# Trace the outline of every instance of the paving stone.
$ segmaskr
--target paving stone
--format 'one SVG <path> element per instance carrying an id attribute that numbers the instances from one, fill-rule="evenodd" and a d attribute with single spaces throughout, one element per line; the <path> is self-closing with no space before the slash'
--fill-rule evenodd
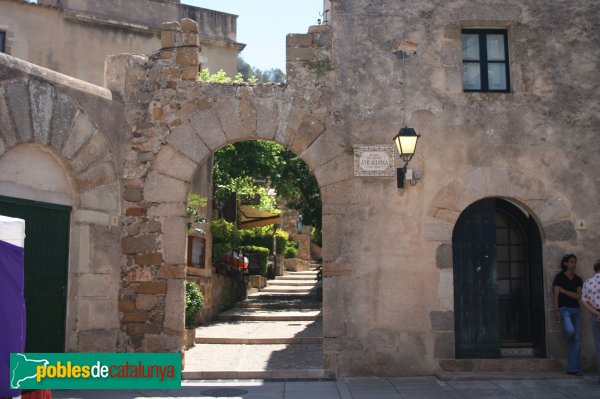
<path id="1" fill-rule="evenodd" d="M 200 344 L 186 352 L 186 370 L 229 370 L 246 371 L 323 369 L 323 352 L 322 345 L 314 344 L 299 344 L 287 345 L 283 344 L 263 345 L 228 345 Z"/>
<path id="2" fill-rule="evenodd" d="M 278 284 L 281 293 L 261 293 L 239 304 L 235 308 L 220 314 L 219 318 L 225 320 L 204 325 L 196 329 L 196 346 L 186 352 L 185 378 L 321 378 L 326 375 L 323 364 L 323 331 L 320 303 L 316 302 L 313 295 L 298 294 L 290 283 L 310 281 L 314 287 L 314 280 L 304 280 L 308 277 L 313 277 L 314 273 L 291 276 L 287 273 L 289 280 L 281 279 L 274 281 L 269 281 L 269 285 Z M 292 304 L 293 308 L 283 306 Z M 298 276 L 302 280 L 293 280 Z"/>

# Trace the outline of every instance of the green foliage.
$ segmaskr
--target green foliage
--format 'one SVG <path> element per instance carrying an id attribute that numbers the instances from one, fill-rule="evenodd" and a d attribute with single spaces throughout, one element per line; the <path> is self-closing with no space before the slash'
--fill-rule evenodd
<path id="1" fill-rule="evenodd" d="M 282 230 L 277 230 L 276 235 L 276 253 L 278 254 L 282 254 L 286 247 L 289 239 L 289 234 L 286 232 Z"/>
<path id="2" fill-rule="evenodd" d="M 186 205 L 187 210 L 188 222 L 187 226 L 188 228 L 188 232 L 197 232 L 203 234 L 205 232 L 201 229 L 192 225 L 195 223 L 206 223 L 207 219 L 200 213 L 200 208 L 205 207 L 207 203 L 207 199 L 197 194 L 192 193 L 188 197 L 188 201 Z"/>
<path id="3" fill-rule="evenodd" d="M 228 76 L 226 72 L 221 69 L 217 72 L 211 75 L 209 68 L 204 68 L 199 72 L 198 76 L 198 80 L 204 82 L 208 83 L 231 84 L 243 84 L 245 81 L 251 85 L 258 83 L 260 81 L 253 75 L 245 76 L 239 72 L 232 78 Z"/>
<path id="4" fill-rule="evenodd" d="M 261 83 L 266 83 L 270 82 L 277 83 L 283 83 L 286 81 L 286 77 L 285 73 L 278 68 L 274 68 L 272 69 L 263 71 L 257 68 L 253 67 L 244 61 L 242 57 L 238 57 L 238 71 L 250 84 Z M 254 79 L 254 82 L 250 81 Z"/>
<path id="5" fill-rule="evenodd" d="M 313 228 L 311 232 L 311 242 L 312 242 L 320 246 L 322 246 L 322 231 L 315 228 Z"/>
<path id="6" fill-rule="evenodd" d="M 258 258 L 260 266 L 260 275 L 266 277 L 268 269 L 267 268 L 268 257 L 271 252 L 268 248 L 257 246 L 240 246 L 239 249 L 244 253 L 254 253 L 258 254 Z"/>
<path id="7" fill-rule="evenodd" d="M 272 252 L 273 240 L 273 229 L 271 226 L 265 227 L 259 227 L 250 229 L 246 229 L 241 231 L 241 245 L 248 246 L 255 246 L 267 248 Z"/>
<path id="8" fill-rule="evenodd" d="M 217 201 L 224 202 L 232 188 L 240 185 L 232 180 L 241 177 L 249 177 L 253 179 L 254 184 L 258 185 L 257 181 L 266 181 L 272 187 L 276 189 L 278 197 L 286 200 L 289 208 L 296 209 L 302 213 L 304 223 L 314 226 L 317 230 L 321 231 L 322 207 L 319 189 L 315 178 L 304 162 L 290 151 L 275 143 L 264 141 L 245 141 L 227 145 L 215 153 L 213 176 Z"/>
<path id="9" fill-rule="evenodd" d="M 286 242 L 283 252 L 285 258 L 293 258 L 297 257 L 297 254 L 298 244 L 296 241 L 290 240 Z"/>
<path id="10" fill-rule="evenodd" d="M 226 72 L 221 69 L 217 72 L 213 74 L 211 74 L 208 68 L 203 68 L 200 72 L 198 76 L 198 80 L 209 83 L 213 83 L 228 84 L 232 83 L 232 79 L 226 73 Z"/>
<path id="11" fill-rule="evenodd" d="M 261 202 L 255 207 L 258 209 L 275 213 L 279 212 L 277 208 L 274 196 L 269 196 L 266 188 L 258 184 L 254 178 L 246 176 L 247 177 L 236 177 L 222 183 L 217 184 L 213 173 L 213 179 L 215 180 L 214 195 L 215 199 L 219 202 L 224 203 L 227 199 L 232 191 L 236 191 L 238 195 L 237 194 L 238 201 L 242 198 L 259 196 Z"/>
<path id="12" fill-rule="evenodd" d="M 257 246 L 267 248 L 272 254 L 273 248 L 273 226 L 266 226 L 264 227 L 259 227 L 251 229 L 242 230 L 240 233 L 241 239 L 241 245 L 250 246 Z M 283 254 L 286 247 L 297 245 L 294 241 L 289 241 L 289 234 L 282 230 L 278 229 L 275 234 L 277 254 Z"/>
<path id="13" fill-rule="evenodd" d="M 244 82 L 244 78 L 241 73 L 238 72 L 235 76 L 235 77 L 233 81 L 234 84 L 242 84 Z"/>
<path id="14" fill-rule="evenodd" d="M 326 73 L 333 70 L 333 68 L 330 61 L 326 60 L 327 61 L 317 61 L 309 65 L 310 67 L 318 77 L 322 76 Z"/>
<path id="15" fill-rule="evenodd" d="M 194 327 L 197 315 L 202 309 L 204 305 L 204 297 L 198 286 L 195 282 L 186 280 L 185 285 L 186 290 L 185 293 L 185 323 L 186 327 Z"/>
<path id="16" fill-rule="evenodd" d="M 295 258 L 297 257 L 297 249 L 293 247 L 289 246 L 285 248 L 285 251 L 284 256 L 286 259 Z"/>
<path id="17" fill-rule="evenodd" d="M 233 224 L 228 222 L 224 219 L 213 219 L 211 223 L 211 230 L 213 243 L 212 246 L 212 255 L 213 261 L 216 261 L 228 253 L 237 246 L 240 240 L 240 234 Z"/>

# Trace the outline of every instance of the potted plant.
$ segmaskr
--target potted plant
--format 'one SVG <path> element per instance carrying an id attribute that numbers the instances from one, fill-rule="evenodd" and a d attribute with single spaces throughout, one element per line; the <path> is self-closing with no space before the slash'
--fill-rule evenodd
<path id="1" fill-rule="evenodd" d="M 190 348 L 194 346 L 195 342 L 195 328 L 197 324 L 196 321 L 197 316 L 204 306 L 204 297 L 197 284 L 193 281 L 186 280 L 185 310 L 186 341 L 186 348 Z"/>

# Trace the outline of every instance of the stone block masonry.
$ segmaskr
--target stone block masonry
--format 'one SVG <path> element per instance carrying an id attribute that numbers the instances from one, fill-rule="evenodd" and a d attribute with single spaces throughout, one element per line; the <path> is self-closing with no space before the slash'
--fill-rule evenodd
<path id="1" fill-rule="evenodd" d="M 129 338 L 127 346 L 133 350 L 147 350 L 165 344 L 170 348 L 174 341 L 170 337 L 183 338 L 184 279 L 186 275 L 186 224 L 185 203 L 195 171 L 213 152 L 229 142 L 257 138 L 273 140 L 290 145 L 300 155 L 326 132 L 330 116 L 325 112 L 310 112 L 326 104 L 316 104 L 321 98 L 313 84 L 310 89 L 290 90 L 281 85 L 222 85 L 197 82 L 198 60 L 199 51 L 196 22 L 184 18 L 181 22 L 169 22 L 162 25 L 160 52 L 149 58 L 115 56 L 107 62 L 107 69 L 121 71 L 126 64 L 127 72 L 122 78 L 125 82 L 110 79 L 110 87 L 126 99 L 126 116 L 130 131 L 128 148 L 123 171 L 124 195 L 121 245 L 123 254 L 122 279 L 119 298 L 121 329 Z M 222 303 L 212 294 L 235 290 L 217 282 L 214 287 L 204 282 L 204 289 L 208 292 L 207 308 L 202 317 L 209 318 L 221 310 Z M 315 33 L 288 39 L 290 44 L 312 53 Z M 312 72 L 305 56 L 295 67 L 298 72 L 306 75 L 316 82 L 319 77 Z M 334 146 L 332 154 L 338 152 Z"/>

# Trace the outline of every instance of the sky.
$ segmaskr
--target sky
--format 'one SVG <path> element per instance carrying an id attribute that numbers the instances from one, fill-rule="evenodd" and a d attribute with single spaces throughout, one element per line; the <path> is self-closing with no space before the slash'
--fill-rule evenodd
<path id="1" fill-rule="evenodd" d="M 307 33 L 309 26 L 316 25 L 323 8 L 323 0 L 186 0 L 181 0 L 181 3 L 238 15 L 237 24 L 237 41 L 246 44 L 245 48 L 240 54 L 244 60 L 252 66 L 264 70 L 278 68 L 285 72 L 285 42 L 287 33 Z"/>

